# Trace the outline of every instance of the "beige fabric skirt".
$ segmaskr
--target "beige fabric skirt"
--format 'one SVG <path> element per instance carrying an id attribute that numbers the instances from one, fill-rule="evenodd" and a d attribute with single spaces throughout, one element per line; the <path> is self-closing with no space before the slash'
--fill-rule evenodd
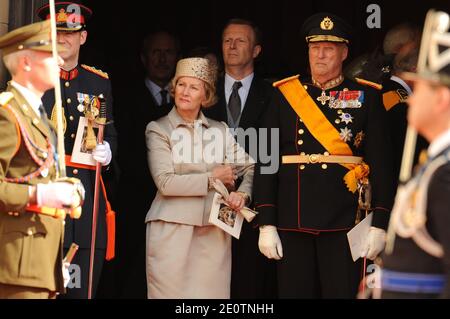
<path id="1" fill-rule="evenodd" d="M 231 263 L 231 236 L 215 226 L 196 226 L 158 221 L 147 222 L 146 239 L 146 261 L 148 298 L 181 299 L 197 298 L 206 299 L 230 299 Z"/>

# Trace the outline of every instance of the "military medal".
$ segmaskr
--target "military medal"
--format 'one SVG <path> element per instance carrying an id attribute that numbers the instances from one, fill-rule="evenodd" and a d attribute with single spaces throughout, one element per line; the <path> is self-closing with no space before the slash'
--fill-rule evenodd
<path id="1" fill-rule="evenodd" d="M 330 99 L 330 97 L 326 94 L 324 90 L 322 90 L 321 96 L 317 97 L 317 101 L 318 101 L 323 105 L 325 105 Z"/>
<path id="2" fill-rule="evenodd" d="M 346 126 L 344 129 L 340 129 L 340 138 L 345 142 L 346 142 L 350 141 L 353 136 L 353 135 L 350 128 L 349 130 Z"/>
<path id="3" fill-rule="evenodd" d="M 356 108 L 360 108 L 364 100 L 364 91 L 354 91 L 345 90 L 341 91 L 330 91 L 330 98 L 329 107 L 333 109 Z"/>
<path id="4" fill-rule="evenodd" d="M 342 122 L 345 122 L 345 124 L 351 123 L 353 119 L 353 117 L 348 113 L 341 113 L 340 118 Z"/>
<path id="5" fill-rule="evenodd" d="M 364 131 L 359 131 L 361 132 L 358 132 L 354 140 L 354 146 L 357 148 L 359 148 L 365 136 L 366 135 L 362 132 Z"/>
<path id="6" fill-rule="evenodd" d="M 338 77 L 325 83 L 323 85 L 317 81 L 313 78 L 312 81 L 314 85 L 322 89 L 321 95 L 320 96 L 315 99 L 323 105 L 323 106 L 332 99 L 332 97 L 327 95 L 325 91 L 326 90 L 336 86 L 342 83 L 343 79 L 344 79 L 342 75 L 339 75 Z M 332 24 L 331 20 L 326 24 L 329 25 L 328 23 L 331 22 L 331 26 L 332 28 Z"/>

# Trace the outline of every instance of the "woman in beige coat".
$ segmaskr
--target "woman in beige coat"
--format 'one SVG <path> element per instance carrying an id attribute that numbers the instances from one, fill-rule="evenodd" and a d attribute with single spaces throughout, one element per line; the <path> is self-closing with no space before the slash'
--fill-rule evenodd
<path id="1" fill-rule="evenodd" d="M 178 61 L 175 77 L 172 82 L 175 105 L 168 115 L 147 125 L 146 136 L 150 170 L 158 191 L 145 220 L 147 224 L 146 258 L 148 298 L 229 298 L 231 270 L 231 236 L 217 227 L 208 223 L 214 192 L 212 184 L 217 178 L 231 191 L 228 203 L 232 209 L 239 211 L 250 199 L 253 178 L 254 162 L 236 142 L 225 124 L 206 118 L 201 111 L 201 107 L 208 107 L 215 102 L 215 70 L 205 58 L 189 58 Z M 236 178 L 243 178 L 238 188 L 234 191 Z"/>

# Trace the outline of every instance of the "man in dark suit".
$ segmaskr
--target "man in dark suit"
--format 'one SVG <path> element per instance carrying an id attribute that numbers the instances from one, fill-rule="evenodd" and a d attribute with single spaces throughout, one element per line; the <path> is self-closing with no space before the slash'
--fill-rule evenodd
<path id="1" fill-rule="evenodd" d="M 222 36 L 222 45 L 225 73 L 224 77 L 219 79 L 217 90 L 219 101 L 215 106 L 204 110 L 206 116 L 228 123 L 229 127 L 235 129 L 237 139 L 248 152 L 252 150 L 250 143 L 257 143 L 257 141 L 245 138 L 244 130 L 253 129 L 258 133 L 260 119 L 267 108 L 272 94 L 272 89 L 269 83 L 258 77 L 254 72 L 254 62 L 262 50 L 261 43 L 261 35 L 259 29 L 250 21 L 238 19 L 232 19 L 225 26 Z M 257 250 L 258 233 L 255 224 L 244 223 L 240 239 L 238 240 L 233 239 L 232 248 L 232 265 L 231 298 L 270 298 L 276 296 L 276 281 L 275 264 L 271 261 L 266 260 Z M 250 152 L 251 156 L 256 159 L 258 155 Z"/>
<path id="2" fill-rule="evenodd" d="M 172 34 L 166 31 L 158 31 L 150 34 L 144 39 L 141 55 L 141 61 L 145 70 L 145 78 L 137 81 L 128 89 L 129 94 L 123 95 L 116 104 L 116 121 L 119 134 L 119 160 L 121 171 L 119 194 L 118 252 L 119 264 L 118 292 L 119 296 L 129 298 L 146 298 L 145 255 L 145 225 L 143 221 L 156 193 L 156 187 L 150 174 L 147 157 L 147 150 L 145 138 L 145 130 L 148 123 L 168 114 L 173 106 L 169 90 L 170 81 L 174 73 L 180 50 L 178 39 Z"/>
<path id="3" fill-rule="evenodd" d="M 255 172 L 254 191 L 260 229 L 259 245 L 261 252 L 269 258 L 278 260 L 278 292 L 280 298 L 355 298 L 363 263 L 353 261 L 347 239 L 347 233 L 364 215 L 358 213 L 358 193 L 368 190 L 370 178 L 372 189 L 373 222 L 360 255 L 373 260 L 383 249 L 385 232 L 393 199 L 393 186 L 389 140 L 385 128 L 385 113 L 378 92 L 343 77 L 342 64 L 348 53 L 350 27 L 344 20 L 330 13 L 318 13 L 305 21 L 301 32 L 307 41 L 311 76 L 300 81 L 294 76 L 275 83 L 279 90 L 270 105 L 264 121 L 264 126 L 279 132 L 278 144 L 272 145 L 272 158 L 280 156 L 282 163 L 277 172 L 265 175 L 259 162 Z"/>
<path id="4" fill-rule="evenodd" d="M 62 104 L 64 111 L 65 133 L 65 145 L 66 155 L 71 156 L 74 152 L 74 147 L 81 117 L 85 117 L 86 103 L 94 109 L 99 109 L 99 96 L 103 94 L 107 105 L 106 111 L 108 121 L 112 120 L 112 100 L 111 85 L 106 73 L 86 65 L 79 64 L 79 58 L 80 48 L 87 40 L 86 24 L 93 11 L 78 2 L 63 2 L 55 3 L 58 37 L 58 43 L 67 49 L 61 55 L 64 60 L 60 73 L 60 80 L 62 91 Z M 68 285 L 68 292 L 65 298 L 84 299 L 88 298 L 88 290 L 90 251 L 92 232 L 92 218 L 94 199 L 95 171 L 95 165 L 86 165 L 72 161 L 72 158 L 66 158 L 67 175 L 79 178 L 85 187 L 86 191 L 86 199 L 83 206 L 83 216 L 78 220 L 74 221 L 70 220 L 66 221 L 65 228 L 64 249 L 68 250 L 73 241 L 79 245 L 79 249 L 72 262 L 80 268 L 72 268 L 73 281 Z M 110 211 L 107 216 L 106 192 L 101 192 L 99 201 L 94 266 L 92 296 L 95 296 L 105 258 L 111 259 L 113 253 L 114 235 L 111 227 L 107 229 L 107 218 L 113 218 Z M 112 156 L 115 152 L 117 143 L 114 125 L 108 123 L 105 127 L 103 144 L 96 144 L 92 152 L 94 163 L 99 162 L 103 167 L 102 175 L 107 185 L 115 170 L 110 168 Z M 54 90 L 49 90 L 43 97 L 44 106 L 51 119 L 55 121 L 54 104 Z M 45 5 L 36 12 L 41 19 L 49 19 L 49 5 Z"/>
<path id="5" fill-rule="evenodd" d="M 408 122 L 431 143 L 428 149 L 428 159 L 409 182 L 398 190 L 396 201 L 392 214 L 391 226 L 396 234 L 392 254 L 384 254 L 382 262 L 383 267 L 381 285 L 383 298 L 450 298 L 450 196 L 450 59 L 443 53 L 449 50 L 450 33 L 444 28 L 434 29 L 442 21 L 448 21 L 449 15 L 440 11 L 438 15 L 428 13 L 425 25 L 431 25 L 433 29 L 425 29 L 423 44 L 427 46 L 419 51 L 424 53 L 425 66 L 416 73 L 404 74 L 403 77 L 415 81 L 413 94 L 408 100 Z M 435 42 L 427 41 L 431 38 L 440 39 Z M 440 64 L 433 64 L 437 60 Z"/>

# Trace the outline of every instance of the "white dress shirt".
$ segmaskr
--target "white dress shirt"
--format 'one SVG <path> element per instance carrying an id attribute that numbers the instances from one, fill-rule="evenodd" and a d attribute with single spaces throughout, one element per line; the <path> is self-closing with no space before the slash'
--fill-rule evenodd
<path id="1" fill-rule="evenodd" d="M 232 91 L 233 84 L 237 81 L 241 82 L 242 86 L 238 91 L 241 101 L 241 114 L 243 110 L 249 93 L 249 92 L 254 75 L 254 73 L 252 73 L 240 80 L 233 79 L 230 75 L 226 74 L 225 75 L 225 88 L 224 86 L 225 91 L 225 95 L 227 106 L 229 101 Z"/>
<path id="2" fill-rule="evenodd" d="M 170 97 L 169 84 L 168 84 L 163 88 L 162 88 L 149 79 L 147 77 L 145 80 L 145 84 L 146 86 L 149 90 L 157 104 L 159 106 L 161 105 L 162 101 L 161 91 L 164 90 L 168 91 L 167 92 L 167 100 L 170 101 Z"/>
<path id="3" fill-rule="evenodd" d="M 35 113 L 40 117 L 41 117 L 41 113 L 39 109 L 40 105 L 42 105 L 42 100 L 37 95 L 27 88 L 23 86 L 12 80 L 10 83 L 14 88 L 18 90 L 27 101 L 30 105 Z"/>

